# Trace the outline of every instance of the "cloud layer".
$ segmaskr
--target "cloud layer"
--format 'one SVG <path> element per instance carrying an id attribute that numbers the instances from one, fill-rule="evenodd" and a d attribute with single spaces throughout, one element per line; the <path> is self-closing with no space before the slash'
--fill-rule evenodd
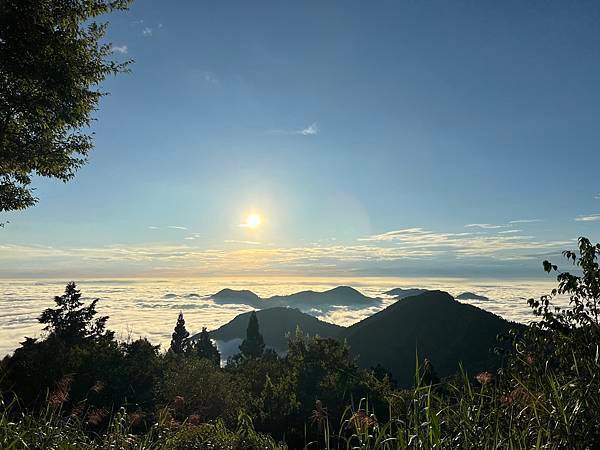
<path id="1" fill-rule="evenodd" d="M 255 241 L 231 239 L 224 240 L 220 248 L 206 248 L 196 244 L 199 233 L 180 236 L 181 244 L 117 245 L 98 247 L 57 248 L 48 246 L 4 244 L 0 246 L 0 270 L 0 276 L 8 277 L 52 269 L 61 274 L 82 271 L 89 273 L 142 274 L 190 275 L 279 273 L 296 274 L 319 273 L 325 275 L 331 274 L 367 272 L 371 274 L 382 273 L 393 268 L 421 267 L 429 270 L 458 266 L 479 266 L 487 264 L 512 264 L 516 261 L 539 261 L 549 255 L 556 255 L 573 244 L 573 240 L 543 240 L 524 234 L 519 230 L 485 224 L 469 224 L 480 231 L 460 232 L 438 232 L 419 227 L 406 228 L 366 236 L 344 243 L 332 240 L 301 246 L 280 247 Z M 184 226 L 172 225 L 167 229 L 186 230 Z"/>

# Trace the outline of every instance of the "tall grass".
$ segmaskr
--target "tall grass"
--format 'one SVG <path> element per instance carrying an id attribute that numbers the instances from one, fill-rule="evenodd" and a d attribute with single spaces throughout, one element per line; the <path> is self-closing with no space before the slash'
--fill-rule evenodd
<path id="1" fill-rule="evenodd" d="M 156 423 L 146 432 L 139 434 L 132 433 L 132 423 L 124 409 L 120 409 L 114 416 L 105 432 L 98 434 L 90 431 L 83 420 L 73 417 L 64 417 L 59 410 L 49 407 L 37 414 L 23 415 L 15 421 L 12 417 L 16 405 L 12 403 L 7 405 L 2 404 L 0 414 L 0 448 L 4 450 L 43 449 L 58 449 L 63 450 L 88 449 L 92 450 L 109 449 L 143 450 L 228 449 L 234 450 L 245 449 L 287 450 L 287 446 L 276 443 L 271 437 L 255 432 L 250 419 L 240 412 L 237 430 L 228 430 L 222 421 L 193 425 L 185 423 L 174 425 L 169 414 L 160 414 Z"/>
<path id="2" fill-rule="evenodd" d="M 473 379 L 463 373 L 452 381 L 434 385 L 422 384 L 418 376 L 415 388 L 396 392 L 389 398 L 389 420 L 380 423 L 365 397 L 347 407 L 338 423 L 331 423 L 324 407 L 320 414 L 307 421 L 307 427 L 317 427 L 320 431 L 320 438 L 306 443 L 304 449 L 348 450 L 353 449 L 373 450 L 474 448 L 539 449 L 594 448 L 600 424 L 587 422 L 600 410 L 600 393 L 598 380 L 600 367 L 597 357 L 583 360 L 574 357 L 571 362 L 573 370 L 568 374 L 544 370 L 533 370 L 529 373 L 492 375 L 485 373 Z M 222 421 L 201 424 L 175 423 L 168 410 L 163 410 L 149 429 L 142 433 L 134 433 L 131 418 L 123 409 L 116 411 L 104 433 L 94 433 L 82 418 L 62 414 L 60 410 L 49 406 L 35 414 L 16 416 L 17 406 L 14 402 L 0 407 L 0 448 L 8 450 L 19 449 L 233 449 L 287 449 L 285 445 L 255 431 L 250 417 L 240 412 L 237 429 L 227 429 Z"/>
<path id="3" fill-rule="evenodd" d="M 414 389 L 398 392 L 390 401 L 390 421 L 379 423 L 369 407 L 367 399 L 362 399 L 356 407 L 349 406 L 335 432 L 329 424 L 323 428 L 322 441 L 309 443 L 305 448 L 323 448 L 329 450 L 355 449 L 370 450 L 427 449 L 569 449 L 598 448 L 598 422 L 586 421 L 586 417 L 597 417 L 600 410 L 600 386 L 597 381 L 600 371 L 598 361 L 594 364 L 572 360 L 581 376 L 585 365 L 585 376 L 580 379 L 565 377 L 548 371 L 537 376 L 522 378 L 510 376 L 510 380 L 497 380 L 486 374 L 478 381 L 469 379 L 465 373 L 453 381 L 437 385 L 417 385 Z"/>

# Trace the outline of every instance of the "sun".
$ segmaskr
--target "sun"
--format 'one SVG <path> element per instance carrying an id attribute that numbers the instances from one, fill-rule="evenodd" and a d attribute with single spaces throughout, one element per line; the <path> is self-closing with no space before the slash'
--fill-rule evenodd
<path id="1" fill-rule="evenodd" d="M 261 223 L 261 218 L 259 214 L 254 213 L 249 215 L 248 215 L 244 224 L 244 226 L 248 228 L 255 229 L 259 227 Z"/>

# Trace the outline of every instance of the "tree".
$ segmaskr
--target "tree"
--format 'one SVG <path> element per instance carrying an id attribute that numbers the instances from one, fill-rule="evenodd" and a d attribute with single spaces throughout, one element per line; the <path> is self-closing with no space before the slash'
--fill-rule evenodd
<path id="1" fill-rule="evenodd" d="M 549 273 L 553 271 L 558 273 L 557 277 L 558 287 L 552 290 L 551 294 L 542 296 L 540 300 L 529 300 L 530 305 L 536 314 L 542 317 L 541 324 L 543 328 L 565 331 L 580 326 L 594 325 L 600 328 L 600 266 L 598 262 L 600 255 L 600 243 L 594 245 L 586 237 L 579 237 L 578 242 L 579 257 L 575 251 L 568 250 L 563 252 L 563 256 L 581 270 L 581 275 L 575 275 L 568 272 L 560 272 L 557 266 L 547 261 L 543 262 L 544 270 Z M 552 299 L 558 295 L 569 296 L 570 308 L 565 309 L 552 305 Z"/>
<path id="2" fill-rule="evenodd" d="M 257 358 L 262 356 L 265 348 L 264 340 L 259 330 L 259 323 L 255 312 L 253 311 L 250 316 L 245 339 L 244 339 L 239 348 L 245 358 Z"/>
<path id="3" fill-rule="evenodd" d="M 178 354 L 184 354 L 188 346 L 188 341 L 189 333 L 185 326 L 185 322 L 184 317 L 182 312 L 180 312 L 177 321 L 172 337 L 170 349 L 173 353 Z"/>
<path id="4" fill-rule="evenodd" d="M 64 295 L 53 298 L 58 308 L 49 308 L 44 311 L 38 319 L 40 323 L 45 324 L 44 330 L 64 341 L 68 345 L 74 345 L 86 341 L 96 341 L 102 338 L 113 339 L 114 333 L 105 329 L 108 316 L 103 316 L 96 319 L 96 305 L 99 299 L 95 299 L 86 307 L 81 300 L 81 293 L 77 288 L 75 282 L 71 282 L 66 286 Z"/>
<path id="5" fill-rule="evenodd" d="M 101 96 L 106 95 L 96 87 L 109 75 L 127 71 L 130 61 L 119 63 L 109 59 L 113 49 L 110 43 L 101 42 L 106 32 L 107 23 L 98 23 L 94 19 L 103 14 L 127 8 L 131 0 L 3 0 L 0 4 L 0 211 L 22 210 L 36 203 L 31 184 L 33 175 L 55 178 L 65 182 L 73 177 L 77 169 L 83 165 L 89 152 L 93 148 L 92 135 L 86 129 L 92 121 L 91 114 L 96 110 Z"/>
<path id="6" fill-rule="evenodd" d="M 202 330 L 193 346 L 192 351 L 194 354 L 201 358 L 205 358 L 209 360 L 214 363 L 217 367 L 220 366 L 220 361 L 221 357 L 220 353 L 217 348 L 213 343 L 210 338 L 209 334 L 205 326 Z"/>

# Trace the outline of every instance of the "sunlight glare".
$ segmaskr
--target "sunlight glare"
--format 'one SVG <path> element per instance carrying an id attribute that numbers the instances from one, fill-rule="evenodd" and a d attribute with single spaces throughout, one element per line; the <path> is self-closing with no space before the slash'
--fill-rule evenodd
<path id="1" fill-rule="evenodd" d="M 256 229 L 261 223 L 261 219 L 260 215 L 254 213 L 249 215 L 248 215 L 246 219 L 245 226 L 249 228 Z"/>

